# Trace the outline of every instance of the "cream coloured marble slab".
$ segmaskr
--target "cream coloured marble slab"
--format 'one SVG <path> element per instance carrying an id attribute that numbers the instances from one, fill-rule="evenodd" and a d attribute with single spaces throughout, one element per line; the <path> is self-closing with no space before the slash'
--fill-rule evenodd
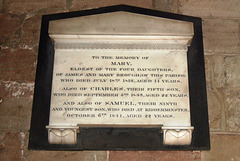
<path id="1" fill-rule="evenodd" d="M 94 126 L 98 125 L 103 126 L 157 126 L 161 125 L 166 126 L 182 126 L 186 127 L 191 126 L 190 121 L 189 92 L 188 86 L 187 55 L 186 50 L 147 50 L 105 49 L 56 49 L 55 54 L 50 115 L 49 126 Z"/>

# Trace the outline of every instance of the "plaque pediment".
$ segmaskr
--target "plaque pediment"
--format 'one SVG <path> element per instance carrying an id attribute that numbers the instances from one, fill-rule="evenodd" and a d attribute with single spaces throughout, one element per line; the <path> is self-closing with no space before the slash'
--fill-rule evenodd
<path id="1" fill-rule="evenodd" d="M 51 21 L 49 28 L 49 34 L 52 35 L 112 35 L 128 35 L 157 36 L 179 36 L 192 37 L 194 33 L 193 30 L 193 23 L 184 21 L 170 19 L 139 14 L 121 11 L 117 11 L 119 12 L 115 12 L 100 14 L 71 18 Z"/>

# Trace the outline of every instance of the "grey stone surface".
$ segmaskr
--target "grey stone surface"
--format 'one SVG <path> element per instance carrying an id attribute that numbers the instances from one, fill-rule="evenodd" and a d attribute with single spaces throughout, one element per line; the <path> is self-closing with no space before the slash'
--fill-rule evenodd
<path id="1" fill-rule="evenodd" d="M 239 85 L 240 79 L 240 69 L 239 71 L 240 63 L 240 56 L 236 56 L 213 56 L 211 59 L 212 64 L 213 68 L 213 76 L 212 80 L 216 88 L 230 87 L 234 87 L 236 88 L 240 87 L 240 83 Z"/>
<path id="2" fill-rule="evenodd" d="M 239 30 L 238 21 L 234 20 L 222 19 L 203 19 L 203 37 L 204 49 L 206 53 L 212 53 L 216 55 L 225 54 L 223 55 L 230 54 L 240 54 L 240 49 L 239 42 L 240 44 L 239 35 L 238 37 Z"/>
<path id="3" fill-rule="evenodd" d="M 226 129 L 229 131 L 240 132 L 240 106 L 240 88 L 236 88 L 238 89 L 226 89 L 224 90 L 225 96 L 225 102 L 226 108 L 225 106 L 226 123 Z"/>
<path id="4" fill-rule="evenodd" d="M 212 57 L 207 55 L 205 55 L 205 68 L 206 82 L 207 88 L 211 88 L 212 86 L 212 77 L 211 79 L 212 75 Z"/>
<path id="5" fill-rule="evenodd" d="M 239 18 L 240 9 L 240 5 L 239 0 L 179 0 L 179 9 L 180 13 L 188 15 L 196 16 L 201 17 L 221 17 L 228 18 L 230 17 L 235 18 Z"/>
<path id="6" fill-rule="evenodd" d="M 72 0 L 72 3 L 67 5 L 69 5 L 69 7 L 70 11 L 74 11 L 88 9 L 103 7 L 107 6 L 118 5 L 122 4 L 134 6 L 146 8 L 152 8 L 152 0 L 119 0 Z"/>
<path id="7" fill-rule="evenodd" d="M 239 151 L 240 147 L 240 135 L 211 135 L 211 150 L 209 151 L 202 151 L 201 154 L 201 161 L 240 161 L 240 155 Z"/>
<path id="8" fill-rule="evenodd" d="M 221 107 L 222 109 L 221 103 L 221 99 L 218 97 L 217 92 L 212 89 L 208 88 L 207 90 L 208 106 L 209 118 L 209 122 L 210 130 L 213 131 L 220 131 L 221 129 Z"/>
<path id="9" fill-rule="evenodd" d="M 229 87 L 240 87 L 240 55 L 238 56 L 229 56 L 225 57 L 225 62 L 224 62 L 225 67 L 225 71 L 224 73 L 226 77 L 226 86 Z"/>
<path id="10" fill-rule="evenodd" d="M 178 1 L 176 0 L 153 0 L 153 5 L 154 9 L 167 12 L 177 13 L 178 11 Z"/>
<path id="11" fill-rule="evenodd" d="M 226 81 L 225 83 L 226 79 L 226 75 L 224 74 L 225 70 L 224 64 L 225 60 L 224 62 L 224 56 L 212 56 L 211 58 L 212 72 L 213 72 L 212 76 L 212 80 L 214 87 L 218 88 L 225 87 Z"/>

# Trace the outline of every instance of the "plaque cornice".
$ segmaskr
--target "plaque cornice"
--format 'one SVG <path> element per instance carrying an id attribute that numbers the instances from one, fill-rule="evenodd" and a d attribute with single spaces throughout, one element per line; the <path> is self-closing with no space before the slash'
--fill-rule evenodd
<path id="1" fill-rule="evenodd" d="M 185 44 L 159 44 L 141 43 L 102 43 L 74 43 L 60 42 L 56 42 L 55 45 L 55 49 L 142 49 L 161 50 L 187 50 L 187 45 Z"/>

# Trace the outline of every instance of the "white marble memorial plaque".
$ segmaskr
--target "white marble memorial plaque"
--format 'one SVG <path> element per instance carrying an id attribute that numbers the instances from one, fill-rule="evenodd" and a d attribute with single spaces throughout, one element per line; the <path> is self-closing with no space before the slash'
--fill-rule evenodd
<path id="1" fill-rule="evenodd" d="M 55 52 L 51 99 L 49 125 L 49 142 L 54 143 L 69 144 L 76 143 L 76 134 L 78 131 L 78 127 L 92 127 L 96 126 L 103 127 L 158 127 L 162 126 L 164 137 L 164 144 L 175 145 L 185 145 L 191 143 L 191 134 L 193 127 L 191 128 L 189 97 L 187 54 L 187 47 L 191 42 L 193 34 L 193 28 L 192 23 L 122 12 L 82 17 L 56 21 L 51 23 L 49 29 L 49 33 L 55 44 Z"/>

